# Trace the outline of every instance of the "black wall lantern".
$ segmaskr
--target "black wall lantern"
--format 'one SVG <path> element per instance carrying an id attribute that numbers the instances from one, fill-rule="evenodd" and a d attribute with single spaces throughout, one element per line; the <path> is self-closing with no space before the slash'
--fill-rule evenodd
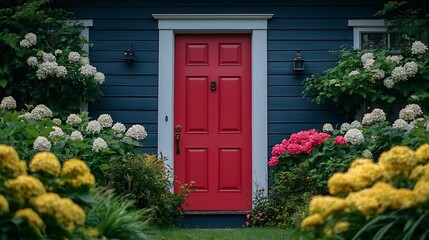
<path id="1" fill-rule="evenodd" d="M 123 61 L 124 60 L 126 62 L 134 62 L 135 60 L 134 56 L 133 43 L 131 43 L 131 48 L 128 48 L 130 49 L 124 51 Z"/>
<path id="2" fill-rule="evenodd" d="M 293 69 L 295 71 L 303 71 L 304 69 L 304 60 L 301 55 L 300 52 L 300 51 L 299 49 L 294 59 L 293 64 L 294 64 Z"/>

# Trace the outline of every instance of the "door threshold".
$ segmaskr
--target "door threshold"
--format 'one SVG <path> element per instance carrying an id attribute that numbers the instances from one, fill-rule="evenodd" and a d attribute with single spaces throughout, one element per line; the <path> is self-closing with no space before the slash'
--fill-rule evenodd
<path id="1" fill-rule="evenodd" d="M 191 211 L 184 211 L 184 214 L 187 215 L 238 215 L 247 214 L 251 212 L 251 210 L 222 210 L 216 211 L 198 210 L 193 210 Z"/>

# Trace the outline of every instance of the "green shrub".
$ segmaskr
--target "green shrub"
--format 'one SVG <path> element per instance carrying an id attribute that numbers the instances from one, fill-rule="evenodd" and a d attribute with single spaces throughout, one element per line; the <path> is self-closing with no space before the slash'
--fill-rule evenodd
<path id="1" fill-rule="evenodd" d="M 325 196 L 315 196 L 311 201 L 309 207 L 309 216 L 302 221 L 301 228 L 312 231 L 316 237 L 322 237 L 328 239 L 417 239 L 428 239 L 429 233 L 427 226 L 429 219 L 429 210 L 428 206 L 429 200 L 429 144 L 423 144 L 415 151 L 405 146 L 396 146 L 381 154 L 376 164 L 370 159 L 356 159 L 346 173 L 336 173 L 328 180 L 328 187 L 331 195 Z"/>
<path id="2" fill-rule="evenodd" d="M 95 180 L 89 169 L 83 161 L 76 159 L 68 159 L 62 166 L 56 156 L 49 152 L 40 152 L 33 157 L 27 167 L 27 163 L 19 158 L 18 154 L 12 147 L 0 144 L 0 239 L 60 239 L 73 237 L 83 227 L 85 220 L 85 213 L 82 207 L 91 205 L 94 201 L 89 193 L 95 184 Z"/>
<path id="3" fill-rule="evenodd" d="M 162 226 L 175 224 L 183 212 L 182 205 L 186 203 L 184 199 L 187 194 L 187 190 L 186 185 L 182 186 L 182 192 L 178 193 L 173 193 L 169 191 L 173 188 L 171 180 L 172 178 L 172 172 L 165 168 L 164 158 L 154 155 L 128 154 L 123 157 L 116 158 L 112 161 L 110 175 L 110 181 L 109 186 L 114 189 L 117 193 L 124 194 L 128 194 L 130 198 L 134 200 L 139 208 L 149 208 L 153 209 L 151 222 L 156 225 Z"/>
<path id="4" fill-rule="evenodd" d="M 2 64 L 0 71 L 0 97 L 11 95 L 19 99 L 18 105 L 20 109 L 27 104 L 44 104 L 49 106 L 56 115 L 66 116 L 69 112 L 76 112 L 80 110 L 82 103 L 94 101 L 102 95 L 101 86 L 105 79 L 104 75 L 91 66 L 86 52 L 81 49 L 86 42 L 80 35 L 84 26 L 71 22 L 72 14 L 65 11 L 58 7 L 57 1 L 45 0 L 31 0 L 29 1 L 1 1 L 0 6 L 0 41 L 1 49 L 0 60 Z"/>
<path id="5" fill-rule="evenodd" d="M 110 190 L 103 192 L 100 188 L 94 192 L 96 204 L 88 210 L 86 222 L 86 234 L 99 239 L 127 239 L 134 240 L 147 239 L 149 238 L 148 231 L 150 230 L 148 222 L 148 218 L 150 210 L 139 210 L 135 209 L 134 201 L 129 199 L 128 196 L 120 195 L 115 195 L 113 191 Z"/>
<path id="6" fill-rule="evenodd" d="M 3 134 L 0 135 L 0 143 L 8 144 L 15 147 L 18 151 L 22 152 L 21 157 L 28 161 L 32 155 L 39 151 L 50 151 L 56 154 L 61 161 L 71 158 L 79 158 L 85 161 L 91 169 L 99 184 L 103 186 L 107 181 L 111 158 L 124 155 L 128 152 L 135 152 L 136 147 L 141 146 L 139 141 L 145 138 L 147 134 L 143 126 L 139 125 L 135 125 L 127 129 L 123 124 L 119 123 L 113 124 L 112 118 L 107 114 L 100 115 L 97 120 L 91 120 L 87 113 L 75 114 L 70 114 L 64 123 L 59 119 L 52 119 L 52 111 L 44 105 L 39 105 L 27 112 L 13 110 L 14 102 L 13 98 L 7 97 L 2 100 L 0 107 L 0 128 Z"/>

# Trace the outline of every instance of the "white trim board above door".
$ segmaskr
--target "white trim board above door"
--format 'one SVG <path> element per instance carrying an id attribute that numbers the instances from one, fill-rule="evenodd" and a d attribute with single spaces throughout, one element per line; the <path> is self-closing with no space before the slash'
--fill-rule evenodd
<path id="1" fill-rule="evenodd" d="M 252 45 L 251 49 L 252 55 L 252 145 L 252 186 L 253 198 L 259 189 L 264 189 L 266 195 L 268 186 L 267 159 L 268 139 L 267 128 L 268 124 L 267 119 L 267 20 L 272 18 L 274 14 L 153 14 L 153 17 L 158 20 L 159 38 L 159 60 L 158 113 L 158 152 L 167 157 L 166 164 L 173 169 L 174 165 L 174 94 L 174 39 L 175 33 L 251 33 L 252 37 Z"/>

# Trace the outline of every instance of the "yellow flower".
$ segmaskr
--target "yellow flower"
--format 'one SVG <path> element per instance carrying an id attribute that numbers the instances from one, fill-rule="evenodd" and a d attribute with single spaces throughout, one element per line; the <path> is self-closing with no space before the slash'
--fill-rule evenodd
<path id="1" fill-rule="evenodd" d="M 371 188 L 365 189 L 358 192 L 354 192 L 349 194 L 346 199 L 350 205 L 355 207 L 359 211 L 366 216 L 369 217 L 377 213 L 379 214 L 384 212 L 387 208 L 391 206 L 391 202 L 390 195 L 392 190 L 395 190 L 388 184 L 380 182 L 375 184 Z"/>
<path id="2" fill-rule="evenodd" d="M 373 163 L 373 160 L 372 160 L 368 158 L 358 158 L 356 159 L 352 162 L 352 163 L 350 167 L 350 169 L 353 168 L 363 165 Z"/>
<path id="3" fill-rule="evenodd" d="M 350 183 L 349 179 L 345 173 L 334 173 L 328 181 L 328 185 L 329 193 L 333 195 L 343 192 L 350 192 L 352 191 L 352 187 Z"/>
<path id="4" fill-rule="evenodd" d="M 70 159 L 66 161 L 65 161 L 61 172 L 61 176 L 74 176 L 83 175 L 90 172 L 90 170 L 86 164 L 82 160 L 76 159 Z"/>
<path id="5" fill-rule="evenodd" d="M 416 195 L 416 199 L 418 203 L 424 203 L 428 201 L 429 199 L 429 181 L 421 180 L 419 181 L 418 181 L 414 187 L 413 191 L 414 191 Z"/>
<path id="6" fill-rule="evenodd" d="M 1 214 L 1 213 L 5 213 L 9 211 L 9 204 L 5 197 L 4 196 L 0 194 L 0 216 Z"/>
<path id="7" fill-rule="evenodd" d="M 5 188 L 7 192 L 11 195 L 13 199 L 17 200 L 21 204 L 33 197 L 38 196 L 45 193 L 46 191 L 44 187 L 42 182 L 38 179 L 34 177 L 30 176 L 21 175 L 15 179 L 7 180 L 5 183 Z"/>
<path id="8" fill-rule="evenodd" d="M 332 214 L 344 211 L 348 206 L 348 205 L 347 201 L 343 199 L 330 196 L 314 196 L 311 201 L 309 207 L 309 213 L 312 214 L 318 213 L 325 217 L 327 217 Z"/>
<path id="9" fill-rule="evenodd" d="M 413 207 L 417 205 L 417 197 L 416 193 L 409 189 L 393 189 L 395 190 L 391 191 L 389 195 L 391 199 L 391 207 L 395 209 L 407 209 Z"/>
<path id="10" fill-rule="evenodd" d="M 408 147 L 404 146 L 394 146 L 389 151 L 382 153 L 379 159 L 379 164 L 383 169 L 385 171 L 390 175 L 400 173 L 408 174 L 418 163 L 418 159 L 415 154 L 413 150 Z"/>
<path id="11" fill-rule="evenodd" d="M 38 212 L 42 215 L 50 216 L 58 221 L 58 222 L 66 231 L 71 232 L 75 229 L 76 225 L 82 225 L 85 220 L 85 213 L 82 208 L 71 200 L 67 198 L 61 198 L 58 194 L 54 193 L 48 193 L 39 196 L 32 201 L 33 206 L 35 206 Z"/>
<path id="12" fill-rule="evenodd" d="M 73 178 L 69 178 L 61 179 L 61 184 L 66 184 L 76 188 L 81 187 L 93 187 L 95 183 L 95 177 L 90 173 L 86 173 L 82 175 L 79 175 Z"/>
<path id="13" fill-rule="evenodd" d="M 52 153 L 48 152 L 38 152 L 33 158 L 30 163 L 29 167 L 32 172 L 40 172 L 53 176 L 58 176 L 61 170 L 61 166 L 59 161 L 56 156 Z"/>
<path id="14" fill-rule="evenodd" d="M 100 234 L 100 232 L 98 228 L 96 227 L 87 227 L 85 230 L 85 234 L 90 237 L 94 237 L 95 238 L 99 236 Z"/>
<path id="15" fill-rule="evenodd" d="M 342 221 L 335 224 L 334 228 L 334 232 L 337 234 L 345 232 L 349 229 L 350 225 L 350 223 L 346 221 Z"/>
<path id="16" fill-rule="evenodd" d="M 304 219 L 303 220 L 301 223 L 301 228 L 304 229 L 309 229 L 314 227 L 315 226 L 320 225 L 324 223 L 323 216 L 320 214 L 313 214 Z"/>
<path id="17" fill-rule="evenodd" d="M 20 175 L 24 175 L 27 174 L 26 170 L 26 165 L 25 161 L 20 161 L 19 158 L 18 154 L 13 147 L 8 146 L 0 144 L 0 174 L 4 176 L 13 178 Z"/>
<path id="18" fill-rule="evenodd" d="M 16 212 L 14 215 L 15 218 L 21 218 L 25 220 L 28 223 L 29 227 L 37 231 L 37 230 L 41 230 L 45 228 L 45 225 L 43 221 L 37 213 L 30 208 L 24 208 L 26 209 L 21 209 L 17 211 Z"/>
<path id="19" fill-rule="evenodd" d="M 429 174 L 426 174 L 427 172 L 429 173 L 429 165 L 418 165 L 412 170 L 410 175 L 409 176 L 409 180 L 416 181 L 417 181 L 423 177 L 424 176 Z"/>
<path id="20" fill-rule="evenodd" d="M 429 161 L 429 144 L 424 144 L 417 148 L 417 150 L 415 152 L 416 157 L 418 158 L 420 162 L 425 162 L 425 163 Z"/>

